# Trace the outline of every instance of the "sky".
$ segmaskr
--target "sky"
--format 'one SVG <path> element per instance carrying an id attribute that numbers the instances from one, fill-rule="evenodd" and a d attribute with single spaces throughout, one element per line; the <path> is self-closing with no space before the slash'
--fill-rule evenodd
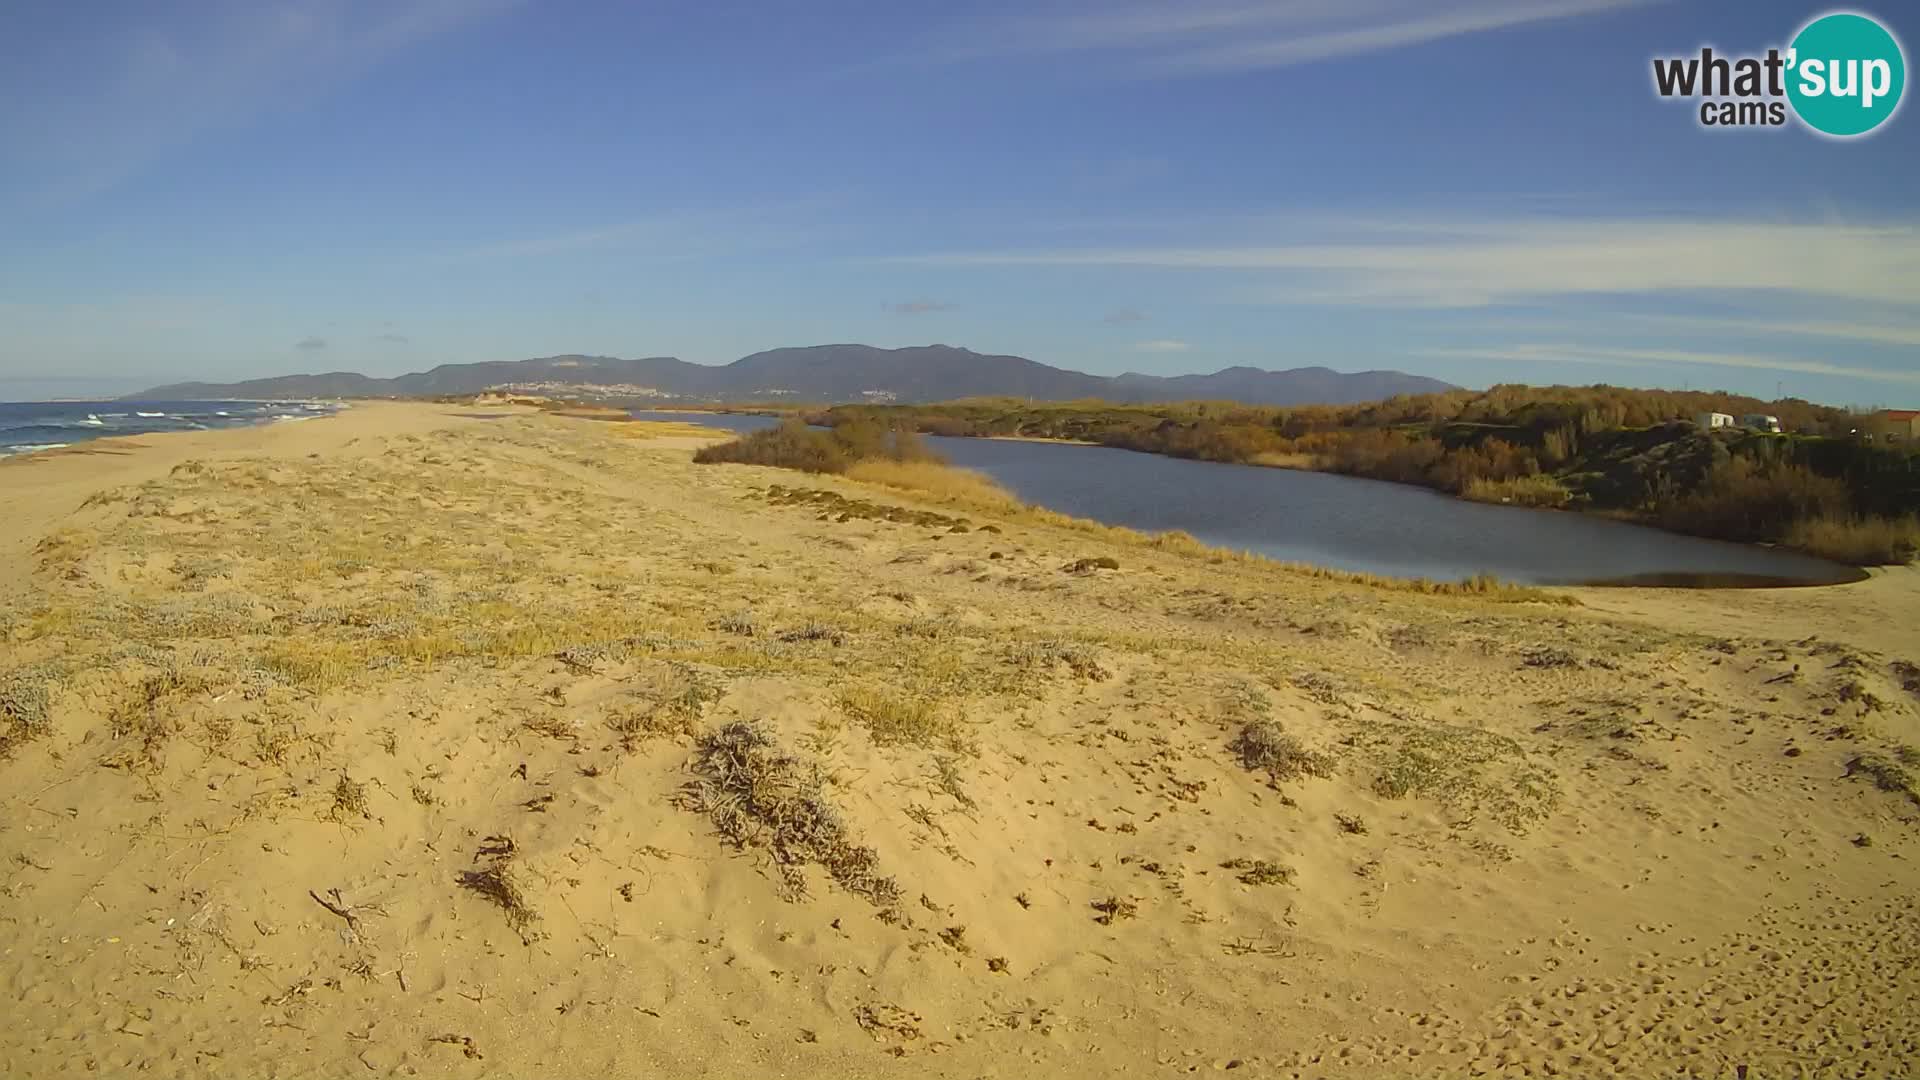
<path id="1" fill-rule="evenodd" d="M 1799 127 L 1704 130 L 1692 104 L 1654 95 L 1651 58 L 1783 47 L 1821 7 L 1767 0 L 1278 0 L 704 3 L 561 0 L 102 0 L 0 6 L 0 399 L 125 393 L 159 382 L 346 370 L 386 376 L 451 363 L 576 353 L 726 362 L 760 349 L 817 343 L 954 344 L 1100 374 L 1204 372 L 1231 365 L 1400 369 L 1477 387 L 1510 381 L 1716 389 L 1850 405 L 1920 407 L 1920 117 L 1908 106 L 1870 137 L 1838 142 Z M 1905 42 L 1920 42 L 1920 11 L 1885 1 L 1874 13 Z"/>

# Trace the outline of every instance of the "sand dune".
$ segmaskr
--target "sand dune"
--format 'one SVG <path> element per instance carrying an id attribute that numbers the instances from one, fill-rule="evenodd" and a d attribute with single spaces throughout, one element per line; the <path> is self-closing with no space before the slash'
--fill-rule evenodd
<path id="1" fill-rule="evenodd" d="M 1264 1076 L 1893 1076 L 1919 1057 L 1920 825 L 1920 573 L 1895 570 L 1853 586 L 1763 593 L 1575 590 L 1579 607 L 1421 595 L 1118 541 L 1026 515 L 923 506 L 901 490 L 750 467 L 692 465 L 690 436 L 520 410 L 387 405 L 277 428 L 159 437 L 0 464 L 0 987 L 9 1003 L 0 1067 L 9 1076 L 1160 1076 L 1225 1071 Z"/>

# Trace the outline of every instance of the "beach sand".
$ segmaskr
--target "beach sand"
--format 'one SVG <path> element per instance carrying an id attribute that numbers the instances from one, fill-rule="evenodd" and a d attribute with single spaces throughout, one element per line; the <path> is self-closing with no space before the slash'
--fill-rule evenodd
<path id="1" fill-rule="evenodd" d="M 0 464 L 0 991 L 0 1071 L 9 1076 L 1175 1076 L 1230 1071 L 1243 1076 L 1894 1076 L 1920 1058 L 1920 780 L 1920 572 L 1895 569 L 1850 586 L 1762 592 L 1560 590 L 1580 606 L 1416 594 L 1150 545 L 1025 514 L 954 509 L 839 478 L 690 462 L 699 434 L 508 409 L 386 404 L 295 425 L 106 442 Z"/>

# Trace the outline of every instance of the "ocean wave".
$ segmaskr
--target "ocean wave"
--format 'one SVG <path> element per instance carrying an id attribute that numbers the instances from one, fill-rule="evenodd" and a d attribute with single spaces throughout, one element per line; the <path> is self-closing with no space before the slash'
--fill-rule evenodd
<path id="1" fill-rule="evenodd" d="M 71 444 L 65 443 L 43 443 L 41 444 L 26 444 L 7 446 L 0 446 L 0 457 L 8 457 L 63 448 Z"/>
<path id="2" fill-rule="evenodd" d="M 28 423 L 11 427 L 0 427 L 0 443 L 17 443 L 24 439 L 36 439 L 36 441 L 45 441 L 50 438 L 69 438 L 86 431 L 92 431 L 91 427 L 73 423 Z"/>
<path id="3" fill-rule="evenodd" d="M 153 412 L 137 411 L 134 415 L 144 418 L 160 418 L 165 417 L 169 414 L 162 412 Z"/>

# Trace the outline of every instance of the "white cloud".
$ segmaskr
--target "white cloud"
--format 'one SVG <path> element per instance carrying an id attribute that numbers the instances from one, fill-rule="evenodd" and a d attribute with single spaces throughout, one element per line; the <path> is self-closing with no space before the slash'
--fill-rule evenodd
<path id="1" fill-rule="evenodd" d="M 1920 229 L 1907 223 L 1867 226 L 1709 221 L 1611 220 L 1540 220 L 1478 223 L 1402 222 L 1347 228 L 1347 236 L 1245 246 L 1181 246 L 964 252 L 908 256 L 894 261 L 953 266 L 1105 267 L 1239 272 L 1243 299 L 1271 302 L 1445 308 L 1522 302 L 1554 296 L 1712 290 L 1785 293 L 1912 306 L 1920 296 Z"/>
<path id="2" fill-rule="evenodd" d="M 1177 340 L 1162 339 L 1139 342 L 1132 346 L 1135 351 L 1161 353 L 1190 351 L 1193 347 L 1190 343 Z"/>
<path id="3" fill-rule="evenodd" d="M 1777 335 L 1822 338 L 1896 346 L 1920 346 L 1920 324 L 1891 325 L 1882 323 L 1804 320 L 1780 321 L 1758 318 L 1747 319 L 1670 315 L 1640 314 L 1633 318 L 1684 328 L 1731 332 L 1737 335 Z"/>
<path id="4" fill-rule="evenodd" d="M 952 60 L 1004 55 L 1079 52 L 1112 53 L 1137 74 L 1168 74 L 1221 72 L 1282 67 L 1334 58 L 1404 48 L 1465 35 L 1636 6 L 1647 0 L 1258 0 L 1201 0 L 1189 3 L 1106 3 L 1047 7 L 1012 18 L 985 20 L 946 52 Z"/>
<path id="5" fill-rule="evenodd" d="M 1639 367 L 1654 367 L 1679 364 L 1829 376 L 1920 386 L 1920 370 L 1901 370 L 1845 365 L 1800 358 L 1659 349 L 1618 348 L 1567 344 L 1520 344 L 1485 348 L 1436 348 L 1417 351 L 1422 356 L 1535 363 L 1550 362 Z"/>

